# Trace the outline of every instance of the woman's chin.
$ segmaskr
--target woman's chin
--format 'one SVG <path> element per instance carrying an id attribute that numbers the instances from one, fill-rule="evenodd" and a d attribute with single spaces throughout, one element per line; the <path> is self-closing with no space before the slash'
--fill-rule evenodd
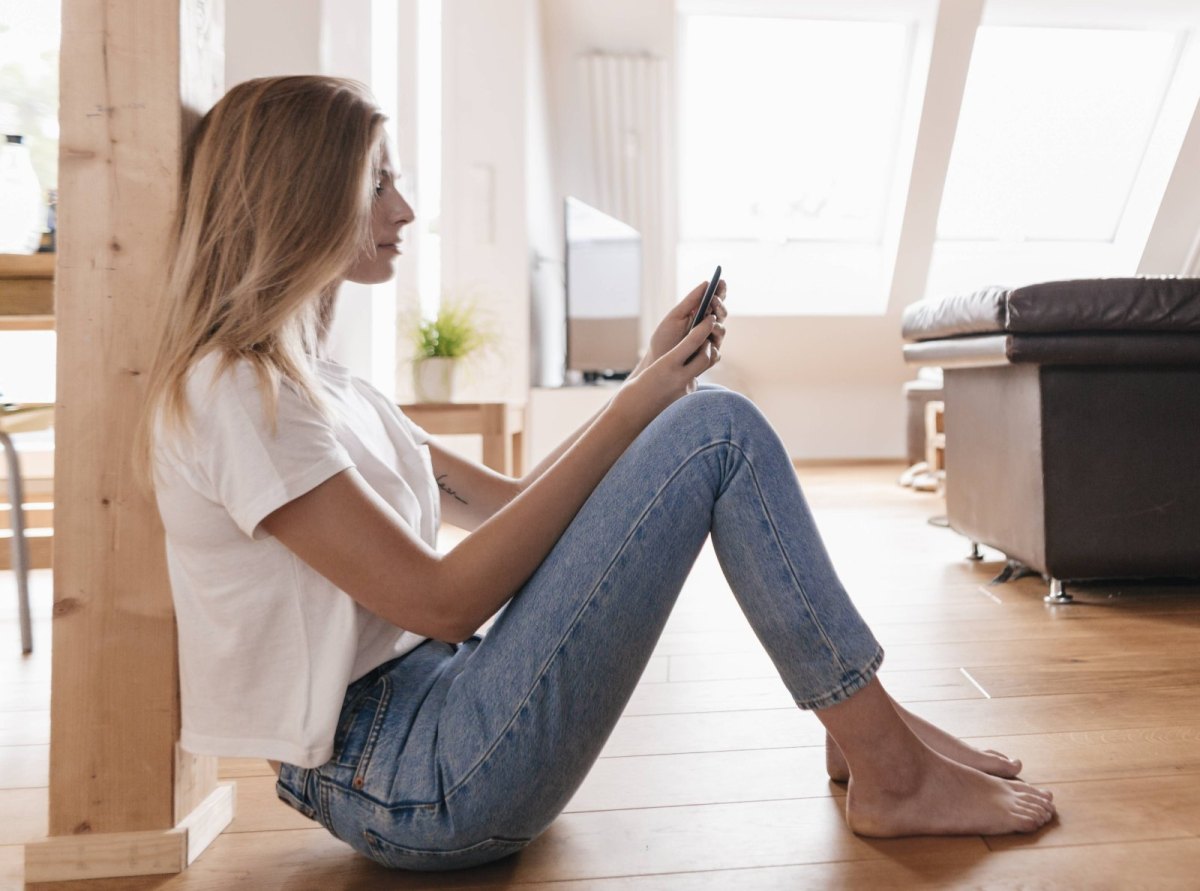
<path id="1" fill-rule="evenodd" d="M 385 264 L 373 265 L 371 269 L 363 268 L 351 269 L 345 276 L 345 280 L 356 283 L 366 285 L 380 284 L 392 280 L 395 275 L 395 270 L 391 261 Z"/>

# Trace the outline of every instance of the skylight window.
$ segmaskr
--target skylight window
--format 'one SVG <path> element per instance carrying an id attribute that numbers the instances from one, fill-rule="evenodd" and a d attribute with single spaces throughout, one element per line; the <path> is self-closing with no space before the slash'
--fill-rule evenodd
<path id="1" fill-rule="evenodd" d="M 897 127 L 909 53 L 907 29 L 902 24 L 724 16 L 688 17 L 684 69 L 681 232 L 685 239 L 824 240 L 879 242 L 894 159 Z"/>
<path id="2" fill-rule="evenodd" d="M 913 27 L 910 22 L 712 14 L 684 15 L 681 82 L 680 200 L 678 268 L 680 287 L 690 287 L 719 261 L 739 284 L 739 311 L 752 314 L 863 313 L 878 312 L 886 298 L 887 263 L 884 257 L 884 237 L 894 196 L 899 137 L 913 55 Z"/>
<path id="3" fill-rule="evenodd" d="M 925 293 L 934 296 L 993 284 L 1014 285 L 1054 279 L 1135 275 L 1153 218 L 1197 98 L 1196 59 L 1185 62 L 1185 32 L 1178 28 L 1081 27 L 1004 23 L 978 28 L 942 200 Z"/>
<path id="4" fill-rule="evenodd" d="M 1177 56 L 1177 35 L 1171 32 L 1020 27 L 982 27 L 977 36 L 938 223 L 938 238 L 950 240 L 1001 241 L 1112 241 L 1149 142 Z"/>

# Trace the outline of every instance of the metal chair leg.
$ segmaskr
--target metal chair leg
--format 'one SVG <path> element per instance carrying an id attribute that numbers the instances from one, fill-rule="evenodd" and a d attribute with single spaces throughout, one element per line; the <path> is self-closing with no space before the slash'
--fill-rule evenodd
<path id="1" fill-rule="evenodd" d="M 1053 577 L 1050 581 L 1050 589 L 1048 594 L 1044 598 L 1044 603 L 1056 605 L 1072 603 L 1073 599 L 1072 594 L 1068 593 L 1063 582 Z"/>
<path id="2" fill-rule="evenodd" d="M 0 442 L 6 455 L 12 532 L 11 544 L 12 564 L 17 583 L 19 619 L 23 654 L 32 653 L 32 633 L 28 584 L 28 550 L 25 535 L 22 482 L 16 450 L 8 434 L 0 430 Z"/>

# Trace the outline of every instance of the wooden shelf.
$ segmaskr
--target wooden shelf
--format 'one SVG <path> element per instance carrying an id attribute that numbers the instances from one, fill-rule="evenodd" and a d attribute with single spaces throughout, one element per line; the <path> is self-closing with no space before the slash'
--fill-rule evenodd
<path id="1" fill-rule="evenodd" d="M 29 255 L 0 253 L 0 279 L 13 278 L 35 278 L 54 279 L 56 253 L 40 253 Z"/>
<path id="2" fill-rule="evenodd" d="M 30 255 L 0 254 L 0 330 L 47 330 L 54 328 L 54 284 L 56 253 L 43 253 Z"/>

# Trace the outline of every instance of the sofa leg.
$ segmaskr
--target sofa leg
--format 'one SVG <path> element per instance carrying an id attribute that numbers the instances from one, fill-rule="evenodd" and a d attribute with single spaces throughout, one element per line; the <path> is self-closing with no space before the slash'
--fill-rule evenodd
<path id="1" fill-rule="evenodd" d="M 1050 592 L 1044 597 L 1044 601 L 1048 604 L 1065 604 L 1073 602 L 1073 598 L 1071 594 L 1067 592 L 1064 584 L 1060 579 L 1052 578 L 1050 581 Z"/>
<path id="2" fill-rule="evenodd" d="M 984 558 L 981 548 L 980 543 L 972 540 L 970 553 L 968 555 L 967 559 L 971 561 L 982 561 Z"/>

